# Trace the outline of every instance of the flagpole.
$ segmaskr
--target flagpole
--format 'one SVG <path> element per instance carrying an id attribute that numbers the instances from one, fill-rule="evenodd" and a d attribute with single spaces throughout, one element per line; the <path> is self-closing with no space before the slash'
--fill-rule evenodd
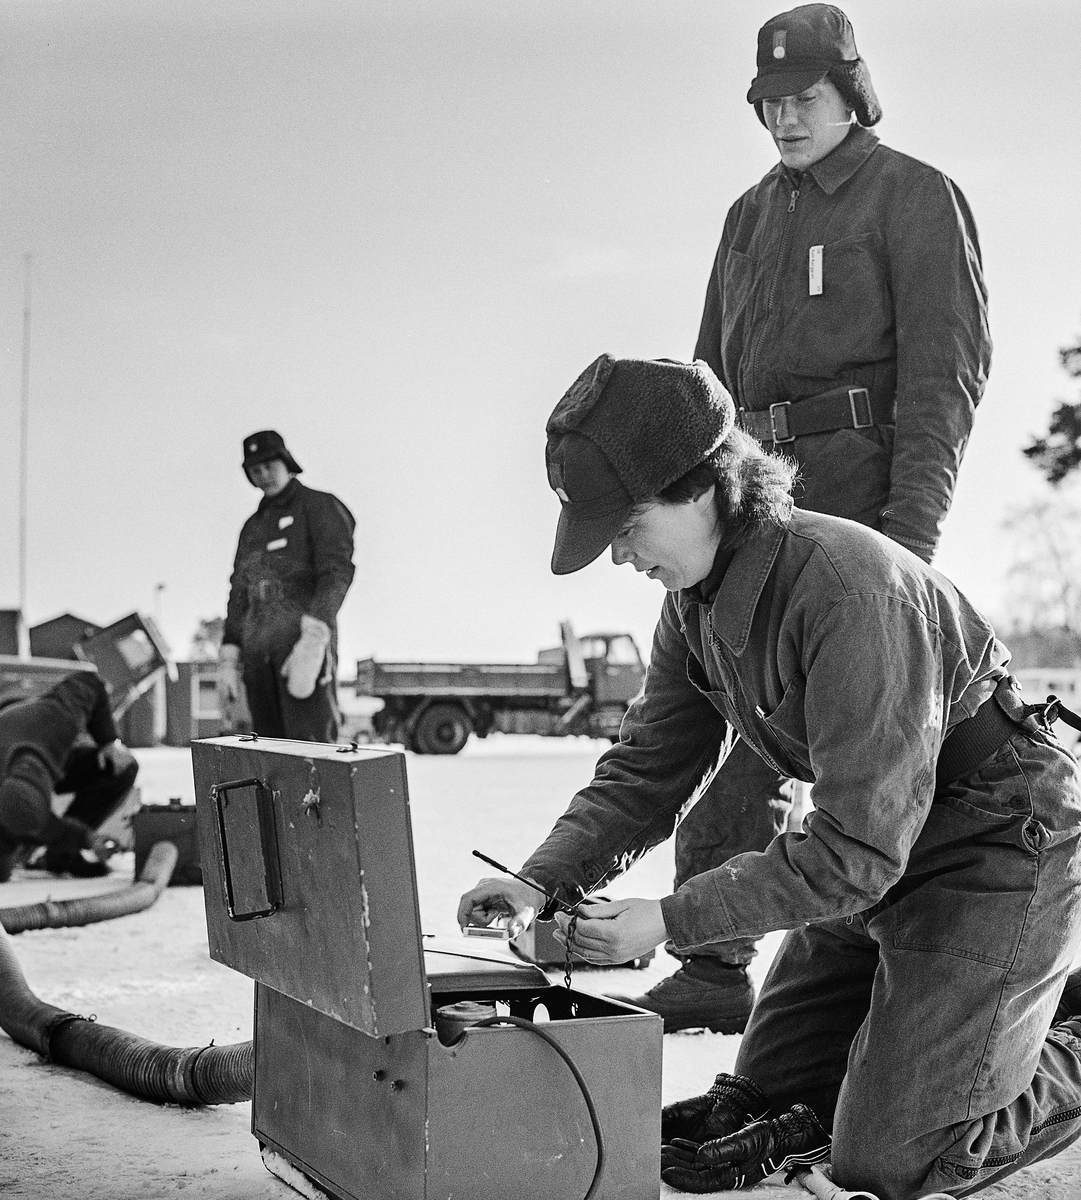
<path id="1" fill-rule="evenodd" d="M 21 618 L 21 632 L 19 642 L 20 657 L 29 657 L 28 638 L 25 633 L 27 626 L 27 539 L 28 483 L 29 409 L 31 301 L 31 253 L 25 253 L 24 260 L 25 268 L 23 322 L 21 396 L 19 529 L 18 570 L 18 607 Z"/>

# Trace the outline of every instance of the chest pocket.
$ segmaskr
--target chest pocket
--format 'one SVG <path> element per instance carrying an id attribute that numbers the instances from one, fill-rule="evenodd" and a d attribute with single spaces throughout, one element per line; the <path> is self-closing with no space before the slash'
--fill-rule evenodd
<path id="1" fill-rule="evenodd" d="M 877 361 L 895 356 L 894 314 L 885 250 L 877 233 L 867 232 L 824 244 L 822 256 L 821 295 L 809 295 L 808 253 L 794 256 L 792 286 L 800 359 L 824 367 L 822 375 L 828 375 L 847 364 Z"/>
<path id="2" fill-rule="evenodd" d="M 789 683 L 779 705 L 769 714 L 761 714 L 761 720 L 785 758 L 804 765 L 809 770 L 809 756 L 807 740 L 805 702 L 806 694 L 806 682 L 802 676 L 796 675 Z"/>
<path id="3" fill-rule="evenodd" d="M 722 716 L 731 721 L 737 715 L 729 693 L 722 687 L 715 687 L 695 653 L 691 652 L 687 656 L 687 676 L 689 681 L 718 711 Z"/>

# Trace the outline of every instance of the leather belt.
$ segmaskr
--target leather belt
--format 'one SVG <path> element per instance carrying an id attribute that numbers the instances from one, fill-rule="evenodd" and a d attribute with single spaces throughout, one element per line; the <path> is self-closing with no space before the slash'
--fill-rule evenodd
<path id="1" fill-rule="evenodd" d="M 275 578 L 265 578 L 250 582 L 248 589 L 249 604 L 255 605 L 278 602 L 284 599 L 285 593 L 282 582 Z"/>
<path id="2" fill-rule="evenodd" d="M 936 766 L 936 791 L 969 774 L 1001 747 L 1022 727 L 1005 714 L 993 694 L 980 707 L 975 714 L 957 724 L 947 735 L 942 744 Z M 1012 689 L 1007 676 L 996 688 L 996 692 L 1003 687 Z"/>
<path id="3" fill-rule="evenodd" d="M 895 422 L 896 407 L 893 395 L 887 398 L 873 397 L 867 388 L 846 385 L 802 400 L 770 404 L 769 409 L 755 411 L 740 409 L 737 414 L 741 427 L 763 443 L 784 444 L 806 435 L 843 429 L 860 429 Z"/>
<path id="4" fill-rule="evenodd" d="M 974 770 L 1010 739 L 1016 731 L 1038 728 L 1050 733 L 1055 722 L 1061 721 L 1077 731 L 1081 731 L 1081 716 L 1065 706 L 1057 696 L 1049 695 L 1044 703 L 1026 704 L 1020 699 L 1017 682 L 1007 675 L 999 682 L 993 695 L 983 703 L 974 715 L 955 726 L 944 739 L 936 767 L 936 790 L 956 781 Z M 1030 717 L 1035 719 L 1035 725 L 1029 725 Z"/>

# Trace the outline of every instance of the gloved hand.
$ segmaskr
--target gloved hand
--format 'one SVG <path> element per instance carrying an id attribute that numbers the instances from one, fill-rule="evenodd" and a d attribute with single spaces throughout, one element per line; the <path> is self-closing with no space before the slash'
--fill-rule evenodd
<path id="1" fill-rule="evenodd" d="M 770 1106 L 764 1095 L 752 1081 L 744 1076 L 721 1072 L 717 1075 L 714 1083 L 706 1093 L 663 1107 L 661 1117 L 661 1140 L 664 1145 L 678 1139 L 688 1140 L 698 1144 L 719 1138 L 742 1129 L 751 1122 L 763 1119 L 768 1113 Z"/>
<path id="2" fill-rule="evenodd" d="M 830 1153 L 831 1139 L 810 1108 L 798 1103 L 792 1109 L 773 1119 L 753 1122 L 737 1132 L 699 1145 L 683 1138 L 662 1147 L 661 1179 L 678 1190 L 697 1193 L 706 1193 L 752 1186 L 774 1172 L 799 1164 L 808 1165 L 825 1159 Z"/>
<path id="3" fill-rule="evenodd" d="M 329 624 L 303 613 L 300 619 L 301 634 L 281 668 L 281 675 L 285 678 L 289 694 L 298 699 L 305 699 L 312 695 L 323 667 L 331 635 Z"/>
<path id="4" fill-rule="evenodd" d="M 217 656 L 217 701 L 223 714 L 240 699 L 240 646 L 223 646 Z"/>

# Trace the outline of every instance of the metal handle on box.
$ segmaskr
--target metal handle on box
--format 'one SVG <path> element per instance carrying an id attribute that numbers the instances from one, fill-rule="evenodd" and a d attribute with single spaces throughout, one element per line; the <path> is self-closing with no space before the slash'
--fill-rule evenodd
<path id="1" fill-rule="evenodd" d="M 229 919 L 236 922 L 252 920 L 269 916 L 278 911 L 281 902 L 276 853 L 272 827 L 272 816 L 263 800 L 268 790 L 261 780 L 253 777 L 212 785 L 211 795 L 215 802 L 219 834 L 221 870 Z M 230 867 L 224 807 L 229 792 L 248 787 L 255 788 L 260 845 L 268 907 L 240 912 L 235 907 L 233 882 Z"/>

